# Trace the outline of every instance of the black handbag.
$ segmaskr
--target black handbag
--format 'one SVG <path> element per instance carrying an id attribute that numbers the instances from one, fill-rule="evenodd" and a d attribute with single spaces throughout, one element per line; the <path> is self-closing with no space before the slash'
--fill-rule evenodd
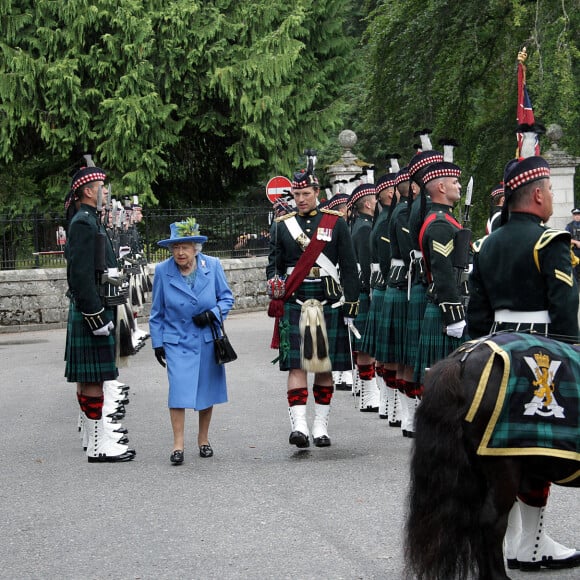
<path id="1" fill-rule="evenodd" d="M 220 318 L 218 327 L 212 323 L 211 327 L 213 338 L 215 358 L 217 364 L 223 364 L 234 361 L 238 358 L 236 353 L 225 331 L 223 318 L 221 310 L 220 308 Z"/>

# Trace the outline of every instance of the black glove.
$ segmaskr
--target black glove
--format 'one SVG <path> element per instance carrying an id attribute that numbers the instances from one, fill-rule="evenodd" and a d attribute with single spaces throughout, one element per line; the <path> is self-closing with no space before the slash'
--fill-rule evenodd
<path id="1" fill-rule="evenodd" d="M 155 347 L 154 350 L 155 356 L 160 365 L 165 368 L 166 364 L 165 360 L 166 356 L 164 347 Z"/>
<path id="2" fill-rule="evenodd" d="M 217 319 L 213 311 L 207 310 L 199 314 L 192 317 L 192 321 L 199 327 L 204 327 L 212 323 L 217 320 Z"/>

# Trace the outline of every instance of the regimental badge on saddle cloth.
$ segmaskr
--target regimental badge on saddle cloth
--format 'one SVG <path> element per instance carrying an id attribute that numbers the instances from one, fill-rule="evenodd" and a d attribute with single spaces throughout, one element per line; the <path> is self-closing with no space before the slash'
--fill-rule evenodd
<path id="1" fill-rule="evenodd" d="M 550 360 L 549 354 L 537 353 L 532 356 L 524 356 L 523 359 L 532 371 L 535 377 L 531 385 L 537 388 L 531 401 L 525 405 L 524 415 L 532 415 L 536 414 L 546 417 L 553 416 L 557 418 L 564 418 L 564 411 L 563 407 L 559 406 L 555 396 L 555 387 L 554 378 L 562 361 L 554 360 Z"/>

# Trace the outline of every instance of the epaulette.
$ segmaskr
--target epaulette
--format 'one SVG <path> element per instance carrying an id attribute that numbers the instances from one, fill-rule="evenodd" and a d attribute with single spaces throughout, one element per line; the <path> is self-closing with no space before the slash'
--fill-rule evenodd
<path id="1" fill-rule="evenodd" d="M 286 214 L 275 219 L 274 221 L 276 222 L 280 222 L 295 216 L 296 214 L 297 216 L 297 212 L 293 212 Z"/>
<path id="2" fill-rule="evenodd" d="M 548 228 L 542 234 L 538 240 L 535 245 L 535 249 L 541 250 L 555 239 L 560 236 L 564 236 L 571 239 L 571 234 L 565 230 L 561 230 Z"/>
<path id="3" fill-rule="evenodd" d="M 554 240 L 559 237 L 562 236 L 571 241 L 571 234 L 564 230 L 560 230 L 548 228 L 542 234 L 534 246 L 533 253 L 534 261 L 539 272 L 540 271 L 539 256 L 539 251 L 544 248 Z"/>
<path id="4" fill-rule="evenodd" d="M 329 214 L 341 217 L 344 215 L 342 212 L 326 208 L 322 208 L 321 207 L 320 212 Z"/>
<path id="5" fill-rule="evenodd" d="M 477 253 L 480 251 L 482 246 L 485 241 L 489 236 L 487 235 L 483 237 L 476 240 L 472 243 L 472 247 L 474 252 Z"/>

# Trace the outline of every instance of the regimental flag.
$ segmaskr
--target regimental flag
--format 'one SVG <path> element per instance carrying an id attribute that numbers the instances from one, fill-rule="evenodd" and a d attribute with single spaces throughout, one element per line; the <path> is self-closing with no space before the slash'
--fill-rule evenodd
<path id="1" fill-rule="evenodd" d="M 536 155 L 540 155 L 540 148 L 538 134 L 534 131 L 535 119 L 532 104 L 526 86 L 526 67 L 524 63 L 527 58 L 527 52 L 525 46 L 518 54 L 518 61 L 517 78 L 518 88 L 517 121 L 518 125 L 516 158 L 521 157 L 524 149 L 524 141 L 525 137 L 531 137 L 534 141 L 532 145 L 533 152 L 527 150 L 523 156 Z"/>

